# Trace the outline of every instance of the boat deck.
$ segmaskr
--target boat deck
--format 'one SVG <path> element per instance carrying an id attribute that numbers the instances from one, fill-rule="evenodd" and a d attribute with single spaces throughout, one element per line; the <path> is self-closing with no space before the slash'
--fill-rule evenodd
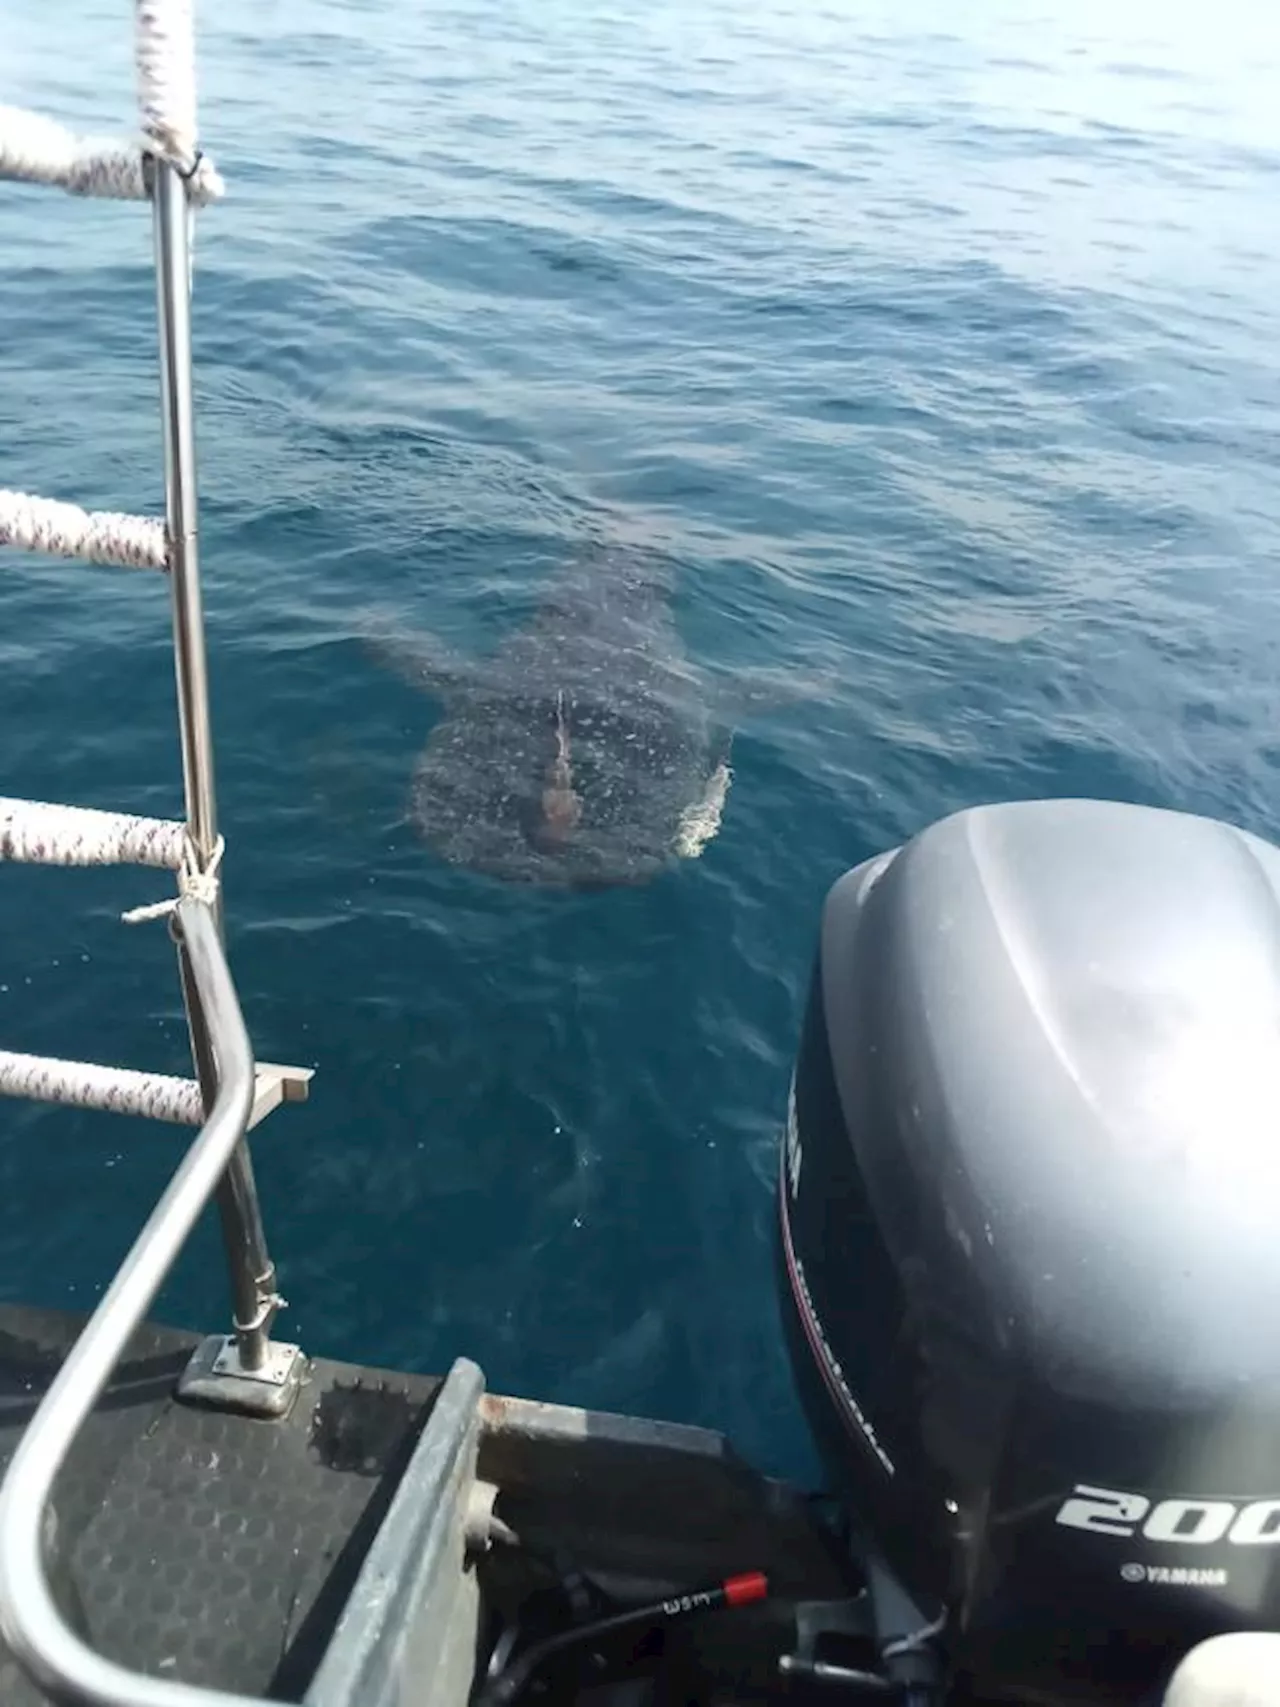
<path id="1" fill-rule="evenodd" d="M 438 1380 L 363 1370 L 316 1360 L 308 1387 L 285 1422 L 259 1421 L 175 1402 L 173 1389 L 199 1337 L 158 1327 L 140 1332 L 73 1453 L 56 1489 L 49 1566 L 66 1615 L 90 1646 L 131 1669 L 279 1700 L 301 1699 L 439 1387 Z M 82 1323 L 82 1318 L 8 1305 L 0 1307 L 0 1472 L 6 1466 L 28 1418 Z M 18 1707 L 44 1700 L 0 1645 L 0 1701 Z"/>
<path id="2" fill-rule="evenodd" d="M 56 1487 L 48 1557 L 53 1585 L 71 1625 L 100 1653 L 139 1672 L 285 1702 L 303 1700 L 441 1387 L 440 1380 L 316 1360 L 291 1415 L 281 1422 L 250 1419 L 175 1400 L 176 1382 L 199 1336 L 149 1326 L 138 1333 Z M 482 1399 L 478 1474 L 501 1488 L 504 1509 L 529 1543 L 563 1549 L 584 1567 L 646 1592 L 692 1587 L 744 1570 L 764 1569 L 787 1596 L 832 1600 L 849 1592 L 849 1581 L 801 1495 L 751 1472 L 714 1433 L 491 1396 Z M 83 1323 L 80 1316 L 0 1304 L 0 1474 L 42 1392 Z M 0 1645 L 0 1702 L 26 1707 L 45 1699 Z"/>

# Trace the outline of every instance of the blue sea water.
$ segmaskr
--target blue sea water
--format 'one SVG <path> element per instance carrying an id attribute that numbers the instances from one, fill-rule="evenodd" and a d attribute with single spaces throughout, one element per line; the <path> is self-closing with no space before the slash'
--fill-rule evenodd
<path id="1" fill-rule="evenodd" d="M 844 868 L 956 807 L 999 798 L 1085 793 L 1191 808 L 1277 834 L 1280 469 L 1280 15 L 1246 0 L 1189 8 L 1138 0 L 908 0 L 228 0 L 201 13 L 202 136 L 230 191 L 198 224 L 195 316 L 203 541 L 232 958 L 259 1056 L 317 1066 L 311 1105 L 273 1118 L 255 1137 L 257 1169 L 295 1333 L 310 1350 L 424 1368 L 470 1353 L 497 1389 L 714 1423 L 768 1467 L 804 1473 L 810 1464 L 780 1345 L 769 1253 L 776 1140 L 822 895 Z M 374 665 L 355 641 L 355 613 L 372 602 L 480 648 L 520 621 L 566 551 L 599 532 L 666 552 L 678 566 L 677 617 L 694 657 L 823 681 L 819 700 L 755 718 L 739 735 L 725 827 L 704 857 L 643 888 L 576 897 L 506 886 L 441 864 L 403 822 L 408 777 L 435 708 Z M 162 509 L 149 225 L 144 210 L 0 190 L 0 484 L 105 507 Z M 165 587 L 146 576 L 10 557 L 0 580 L 0 792 L 178 816 L 181 809 Z M 164 928 L 122 926 L 119 909 L 165 892 L 154 873 L 0 872 L 0 1040 L 7 1046 L 182 1071 L 185 1038 Z M 179 1153 L 178 1131 L 10 1103 L 0 1108 L 0 1293 L 50 1305 L 89 1304 L 127 1247 Z M 101 0 L 0 1 L 0 97 L 99 132 L 131 120 L 130 7 Z M 161 1301 L 166 1318 L 213 1326 L 226 1315 L 218 1241 L 206 1225 Z"/>

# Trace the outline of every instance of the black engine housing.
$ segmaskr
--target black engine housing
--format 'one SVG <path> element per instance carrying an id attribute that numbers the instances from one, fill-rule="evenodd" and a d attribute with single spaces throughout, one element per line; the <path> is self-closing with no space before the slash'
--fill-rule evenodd
<path id="1" fill-rule="evenodd" d="M 1257 838 L 1207 819 L 1107 803 L 1064 800 L 982 808 L 956 815 L 845 876 L 829 894 L 788 1112 L 779 1188 L 783 1286 L 799 1383 L 836 1487 L 919 1604 L 948 1609 L 952 1664 L 979 1692 L 1050 1701 L 1142 1700 L 1195 1641 L 1224 1630 L 1275 1627 L 1280 1603 L 1280 852 Z"/>

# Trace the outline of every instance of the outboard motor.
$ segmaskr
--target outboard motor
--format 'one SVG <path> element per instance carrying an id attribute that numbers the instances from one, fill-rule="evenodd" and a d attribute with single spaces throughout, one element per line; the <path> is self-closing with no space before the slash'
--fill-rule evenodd
<path id="1" fill-rule="evenodd" d="M 1184 1652 L 1219 1632 L 1280 1627 L 1280 851 L 1249 834 L 1202 818 L 1105 802 L 1007 804 L 961 812 L 848 874 L 830 891 L 792 1090 L 779 1180 L 782 1271 L 797 1374 L 837 1492 L 923 1618 L 945 1622 L 947 1675 L 962 1693 L 1043 1703 L 1156 1701 Z"/>

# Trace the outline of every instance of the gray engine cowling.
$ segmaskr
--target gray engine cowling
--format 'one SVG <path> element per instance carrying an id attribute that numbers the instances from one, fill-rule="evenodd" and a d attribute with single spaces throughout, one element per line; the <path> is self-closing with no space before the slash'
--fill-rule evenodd
<path id="1" fill-rule="evenodd" d="M 782 1243 L 799 1373 L 833 1468 L 909 1588 L 949 1604 L 961 1662 L 989 1686 L 1122 1696 L 1154 1682 L 1196 1638 L 1280 1622 L 1280 851 L 1214 820 L 1104 802 L 1063 801 L 992 806 L 958 814 L 845 876 L 829 895 L 794 1087 L 781 1175 Z"/>

